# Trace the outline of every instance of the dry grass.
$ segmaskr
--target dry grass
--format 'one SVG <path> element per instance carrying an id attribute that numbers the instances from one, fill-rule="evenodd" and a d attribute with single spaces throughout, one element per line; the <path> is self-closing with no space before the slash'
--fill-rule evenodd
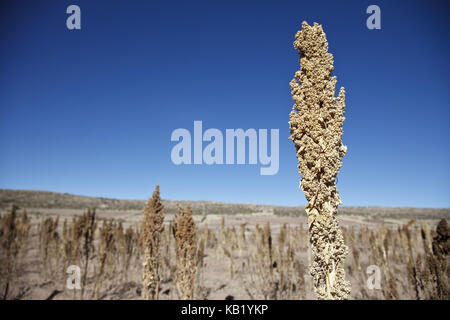
<path id="1" fill-rule="evenodd" d="M 96 278 L 93 291 L 92 298 L 98 299 L 100 288 L 105 272 L 109 271 L 104 269 L 110 266 L 115 266 L 115 262 L 113 258 L 116 248 L 115 248 L 117 237 L 116 226 L 115 221 L 111 220 L 109 221 L 104 221 L 102 226 L 99 231 L 100 231 L 100 240 L 98 253 L 97 258 L 98 271 L 95 277 Z"/>
<path id="2" fill-rule="evenodd" d="M 145 255 L 144 234 L 154 237 L 158 234 L 159 240 L 145 243 L 152 246 L 158 242 L 160 265 L 146 271 L 159 271 L 158 295 L 158 299 L 222 299 L 228 296 L 243 299 L 314 299 L 314 282 L 306 267 L 312 260 L 306 220 L 297 218 L 278 218 L 271 216 L 248 217 L 244 215 L 220 217 L 194 217 L 189 209 L 180 206 L 178 216 L 162 215 L 163 210 L 153 194 L 146 217 L 132 215 L 125 219 L 99 216 L 92 209 L 71 219 L 56 215 L 38 215 L 25 212 L 19 214 L 15 208 L 6 212 L 0 218 L 1 295 L 7 299 L 40 298 L 138 299 L 143 297 L 146 286 L 143 280 Z M 345 265 L 346 274 L 352 285 L 351 299 L 449 299 L 448 274 L 449 229 L 445 222 L 414 220 L 392 223 L 374 219 L 353 217 L 344 219 L 343 236 L 349 248 L 349 256 Z M 65 288 L 66 270 L 69 265 L 78 265 L 81 269 L 83 294 L 79 291 Z M 369 276 L 366 272 L 368 265 L 377 265 L 381 272 L 381 290 L 369 289 L 366 284 Z M 137 224 L 150 216 L 155 225 Z M 156 246 L 151 252 L 157 252 Z"/>
<path id="3" fill-rule="evenodd" d="M 0 246 L 1 250 L 0 255 L 0 263 L 1 267 L 0 272 L 0 288 L 3 288 L 2 293 L 2 298 L 7 300 L 8 296 L 10 283 L 16 272 L 18 261 L 25 254 L 30 229 L 31 225 L 25 209 L 20 217 L 18 217 L 16 211 L 17 210 L 14 205 L 11 209 L 10 213 L 2 217 L 0 221 Z"/>

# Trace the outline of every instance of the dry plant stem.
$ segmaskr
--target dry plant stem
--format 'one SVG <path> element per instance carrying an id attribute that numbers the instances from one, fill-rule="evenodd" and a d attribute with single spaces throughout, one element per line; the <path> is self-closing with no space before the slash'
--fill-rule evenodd
<path id="1" fill-rule="evenodd" d="M 147 300 L 156 300 L 159 298 L 159 294 L 161 274 L 161 239 L 164 228 L 163 222 L 164 218 L 163 212 L 164 208 L 161 202 L 160 196 L 159 185 L 157 185 L 155 190 L 151 199 L 149 199 L 144 210 L 144 217 L 142 223 L 142 244 L 144 253 L 143 268 L 143 284 L 142 297 Z"/>
<path id="2" fill-rule="evenodd" d="M 40 250 L 42 262 L 42 271 L 44 275 L 53 274 L 58 268 L 58 261 L 57 259 L 59 255 L 60 239 L 59 233 L 57 232 L 59 221 L 59 216 L 54 220 L 50 217 L 42 221 L 39 229 L 40 231 Z M 55 261 L 55 268 L 52 268 L 52 257 Z"/>
<path id="3" fill-rule="evenodd" d="M 135 235 L 132 227 L 131 226 L 127 228 L 125 233 L 123 237 L 123 244 L 121 248 L 121 252 L 123 257 L 123 269 L 122 271 L 123 275 L 123 279 L 126 283 L 128 279 L 128 272 L 131 262 L 131 260 L 135 251 Z"/>
<path id="4" fill-rule="evenodd" d="M 85 290 L 89 263 L 90 255 L 94 248 L 93 245 L 94 238 L 97 225 L 96 216 L 96 212 L 94 208 L 92 211 L 89 208 L 87 212 L 82 218 L 82 224 L 81 222 L 82 229 L 83 249 L 83 253 L 85 261 L 82 281 L 81 298 L 83 298 Z"/>
<path id="5" fill-rule="evenodd" d="M 450 297 L 450 292 L 448 283 L 447 266 L 447 257 L 450 252 L 450 228 L 449 228 L 446 220 L 442 219 L 438 224 L 436 228 L 436 235 L 433 239 L 432 245 L 432 249 L 434 257 L 434 264 L 436 284 L 436 291 L 438 299 L 448 300 Z"/>
<path id="6" fill-rule="evenodd" d="M 176 276 L 176 286 L 179 299 L 186 300 L 192 300 L 194 297 L 194 280 L 196 276 L 197 269 L 196 264 L 196 258 L 197 246 L 195 226 L 192 215 L 192 211 L 190 207 L 184 209 L 180 207 L 178 213 L 175 219 L 174 228 L 174 233 L 176 245 L 176 255 L 177 259 Z"/>
<path id="7" fill-rule="evenodd" d="M 319 299 L 347 299 L 351 290 L 345 278 L 344 262 L 348 251 L 336 218 L 337 207 L 341 202 L 336 186 L 335 179 L 342 164 L 341 159 L 345 154 L 347 149 L 342 143 L 345 102 L 345 91 L 342 87 L 337 98 L 335 96 L 336 77 L 330 77 L 333 70 L 333 56 L 328 51 L 328 44 L 321 26 L 316 23 L 311 27 L 304 21 L 301 30 L 296 33 L 294 44 L 294 48 L 298 50 L 300 57 L 301 70 L 296 72 L 295 77 L 290 83 L 292 96 L 295 103 L 290 114 L 290 125 L 291 139 L 296 145 L 299 172 L 302 176 L 301 187 L 308 201 L 306 209 L 308 220 L 313 257 L 313 262 L 310 269 L 313 280 L 315 291 Z"/>
<path id="8" fill-rule="evenodd" d="M 98 299 L 101 281 L 103 280 L 103 276 L 105 269 L 106 263 L 109 257 L 113 251 L 114 241 L 115 241 L 114 236 L 113 230 L 115 226 L 113 221 L 108 221 L 110 222 L 105 221 L 100 229 L 100 247 L 98 255 L 98 260 L 99 270 L 96 277 L 94 288 L 91 298 Z"/>
<path id="9" fill-rule="evenodd" d="M 11 280 L 18 264 L 19 257 L 23 255 L 26 248 L 29 233 L 31 226 L 30 221 L 25 210 L 24 210 L 20 219 L 17 215 L 15 206 L 12 206 L 10 213 L 6 215 L 1 219 L 0 226 L 0 284 L 4 286 L 2 294 L 2 299 L 7 299 Z"/>
<path id="10" fill-rule="evenodd" d="M 272 243 L 272 232 L 269 224 L 266 224 L 264 228 L 260 228 L 257 224 L 255 229 L 250 235 L 249 239 L 255 246 L 249 246 L 250 251 L 246 260 L 246 270 L 243 268 L 240 274 L 245 290 L 251 299 L 269 299 L 273 300 L 298 299 L 304 299 L 306 295 L 304 272 L 303 265 L 296 257 L 295 251 L 299 250 L 293 247 L 301 242 L 298 240 L 304 235 L 299 231 L 295 232 L 291 232 L 285 224 L 281 229 L 276 243 Z"/>

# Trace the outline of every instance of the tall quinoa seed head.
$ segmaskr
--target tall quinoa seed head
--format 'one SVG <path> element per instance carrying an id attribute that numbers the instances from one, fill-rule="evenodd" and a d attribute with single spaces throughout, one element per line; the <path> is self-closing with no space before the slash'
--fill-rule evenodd
<path id="1" fill-rule="evenodd" d="M 292 96 L 295 103 L 290 114 L 290 139 L 294 142 L 297 151 L 298 165 L 299 172 L 302 176 L 300 186 L 309 202 L 306 208 L 308 220 L 313 259 L 310 269 L 313 280 L 315 291 L 319 299 L 347 299 L 350 292 L 349 284 L 345 280 L 344 261 L 348 251 L 336 218 L 337 207 L 341 202 L 336 186 L 335 179 L 342 164 L 341 159 L 345 154 L 347 149 L 342 143 L 345 102 L 345 91 L 342 87 L 337 98 L 335 94 L 336 78 L 331 76 L 333 69 L 333 55 L 328 52 L 328 45 L 326 37 L 321 25 L 315 23 L 312 27 L 303 21 L 301 31 L 296 32 L 294 46 L 299 52 L 301 68 L 290 83 Z"/>
<path id="2" fill-rule="evenodd" d="M 161 236 L 164 230 L 163 222 L 164 218 L 163 213 L 164 209 L 160 199 L 159 185 L 157 185 L 152 197 L 148 201 L 144 209 L 144 215 L 142 223 L 141 239 L 144 252 L 143 271 L 143 286 L 142 295 L 144 299 L 149 300 L 149 299 L 156 300 L 159 296 L 161 265 L 161 257 L 160 250 Z"/>

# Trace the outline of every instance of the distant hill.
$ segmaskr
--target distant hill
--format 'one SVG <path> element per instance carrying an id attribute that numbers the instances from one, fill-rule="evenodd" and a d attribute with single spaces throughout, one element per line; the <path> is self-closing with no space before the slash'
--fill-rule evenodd
<path id="1" fill-rule="evenodd" d="M 0 209 L 6 209 L 12 206 L 13 204 L 21 208 L 84 209 L 91 208 L 95 208 L 103 210 L 143 210 L 146 200 L 123 200 L 99 197 L 92 197 L 45 191 L 25 190 L 0 189 Z M 166 213 L 177 213 L 177 204 L 184 206 L 190 205 L 194 214 L 252 214 L 261 213 L 272 214 L 280 216 L 297 216 L 306 214 L 303 206 L 294 207 L 238 203 L 229 203 L 209 201 L 188 201 L 162 200 Z M 338 213 L 341 215 L 362 215 L 374 217 L 405 218 L 426 218 L 431 219 L 450 218 L 450 208 L 440 209 L 414 208 L 365 207 L 345 207 L 339 207 Z"/>
<path id="2" fill-rule="evenodd" d="M 23 208 L 55 208 L 78 209 L 95 208 L 105 210 L 143 210 L 146 200 L 122 200 L 109 198 L 84 196 L 45 191 L 0 189 L 0 208 L 5 209 L 14 205 Z M 281 207 L 266 205 L 215 202 L 211 201 L 186 201 L 162 200 L 167 213 L 177 213 L 177 204 L 184 206 L 190 205 L 194 214 L 202 214 L 205 212 L 209 214 L 234 214 L 241 213 L 246 214 L 266 212 L 267 213 L 275 213 L 276 210 L 283 210 L 283 213 L 290 213 L 297 216 L 300 212 L 304 214 L 304 207 Z"/>

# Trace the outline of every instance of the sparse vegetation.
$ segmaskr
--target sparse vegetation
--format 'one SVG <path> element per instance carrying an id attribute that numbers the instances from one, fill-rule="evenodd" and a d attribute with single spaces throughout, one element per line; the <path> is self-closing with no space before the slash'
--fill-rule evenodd
<path id="1" fill-rule="evenodd" d="M 2 298 L 11 299 L 49 298 L 54 299 L 139 299 L 145 296 L 146 284 L 143 280 L 146 243 L 159 248 L 159 266 L 147 270 L 159 270 L 158 299 L 222 299 L 228 296 L 244 299 L 314 299 L 314 282 L 306 268 L 312 261 L 306 217 L 277 216 L 272 214 L 246 215 L 193 215 L 189 208 L 180 206 L 177 216 L 165 213 L 164 201 L 158 202 L 156 190 L 146 210 L 155 225 L 151 228 L 143 222 L 147 219 L 143 213 L 99 213 L 91 209 L 73 216 L 54 213 L 31 213 L 15 207 L 4 210 L 0 216 L 1 261 L 0 284 Z M 410 219 L 407 211 L 392 215 L 395 209 L 380 209 L 382 220 L 377 215 L 374 208 L 367 214 L 358 214 L 359 209 L 343 216 L 342 234 L 350 250 L 345 266 L 347 277 L 352 283 L 351 299 L 448 299 L 448 265 L 449 231 L 445 221 L 436 220 L 432 213 L 428 220 Z M 71 265 L 80 266 L 82 290 L 70 290 L 65 287 L 67 268 Z M 370 275 L 365 272 L 369 265 L 379 266 L 381 273 L 381 288 L 371 290 L 365 285 Z M 160 237 L 158 241 L 143 242 L 144 234 Z"/>
<path id="2" fill-rule="evenodd" d="M 11 209 L 10 213 L 2 217 L 0 221 L 0 246 L 1 250 L 0 255 L 0 286 L 3 290 L 1 291 L 2 299 L 7 299 L 9 291 L 10 284 L 17 270 L 18 261 L 25 253 L 27 246 L 28 237 L 31 225 L 25 209 L 20 217 L 17 216 L 16 208 L 14 205 Z"/>

